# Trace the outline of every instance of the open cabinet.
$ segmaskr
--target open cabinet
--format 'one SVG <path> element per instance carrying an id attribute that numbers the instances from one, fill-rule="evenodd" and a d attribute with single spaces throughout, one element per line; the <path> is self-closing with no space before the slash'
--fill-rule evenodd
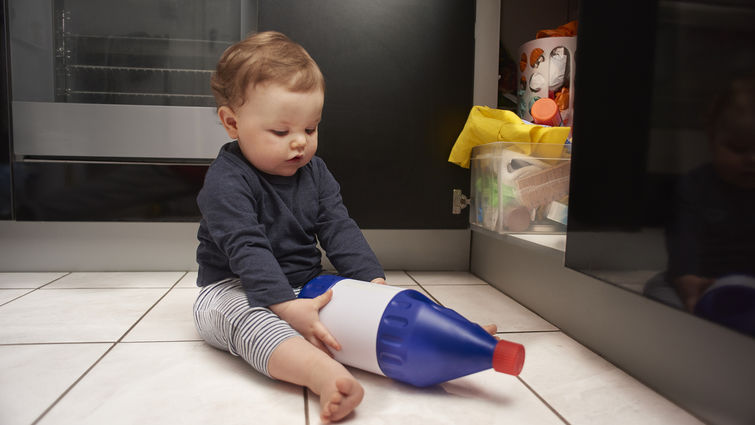
<path id="1" fill-rule="evenodd" d="M 585 345 L 709 424 L 751 424 L 755 414 L 750 395 L 755 393 L 755 339 L 745 333 L 649 298 L 645 290 L 650 280 L 668 267 L 663 228 L 673 223 L 676 181 L 708 160 L 703 114 L 728 80 L 751 74 L 755 66 L 755 29 L 751 26 L 755 11 L 750 1 L 714 1 L 606 2 L 582 0 L 578 4 L 579 32 L 577 48 L 575 112 L 567 233 L 554 243 L 538 243 L 517 235 L 496 236 L 472 230 L 471 271 L 530 308 Z M 748 233 L 751 221 L 728 223 L 742 233 Z M 731 253 L 745 257 L 754 237 Z M 521 9 L 508 9 L 517 17 Z"/>

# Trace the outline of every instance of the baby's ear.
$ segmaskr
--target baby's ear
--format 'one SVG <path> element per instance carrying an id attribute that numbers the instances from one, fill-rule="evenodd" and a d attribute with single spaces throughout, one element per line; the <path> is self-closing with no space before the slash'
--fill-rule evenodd
<path id="1" fill-rule="evenodd" d="M 233 111 L 230 107 L 226 106 L 221 106 L 218 110 L 218 116 L 220 120 L 228 134 L 231 139 L 238 139 L 238 127 L 235 113 Z"/>

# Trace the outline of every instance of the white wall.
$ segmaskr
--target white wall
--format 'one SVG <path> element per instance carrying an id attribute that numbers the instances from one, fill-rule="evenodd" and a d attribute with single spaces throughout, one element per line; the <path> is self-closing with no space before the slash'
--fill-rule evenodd
<path id="1" fill-rule="evenodd" d="M 0 222 L 0 272 L 17 271 L 137 271 L 196 270 L 195 253 L 198 242 L 196 238 L 198 223 L 131 223 L 109 222 L 102 223 L 80 222 L 7 222 Z M 437 270 L 468 270 L 470 235 L 468 230 L 365 230 L 365 236 L 386 269 Z"/>

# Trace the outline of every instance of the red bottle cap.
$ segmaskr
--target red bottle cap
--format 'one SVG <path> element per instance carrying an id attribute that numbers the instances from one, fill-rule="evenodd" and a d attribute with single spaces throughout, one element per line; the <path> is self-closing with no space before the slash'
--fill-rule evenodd
<path id="1" fill-rule="evenodd" d="M 516 376 L 519 375 L 523 367 L 525 356 L 525 350 L 523 345 L 505 340 L 500 340 L 497 344 L 494 351 L 492 365 L 493 363 L 493 369 L 500 372 Z"/>
<path id="2" fill-rule="evenodd" d="M 556 102 L 549 98 L 538 99 L 531 107 L 531 114 L 535 123 L 553 126 L 559 126 L 561 123 L 561 117 Z"/>

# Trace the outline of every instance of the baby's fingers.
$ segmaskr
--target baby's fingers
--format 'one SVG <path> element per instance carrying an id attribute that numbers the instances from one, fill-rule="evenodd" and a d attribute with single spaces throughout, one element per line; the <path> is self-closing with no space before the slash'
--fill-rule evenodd
<path id="1" fill-rule="evenodd" d="M 488 333 L 492 335 L 495 335 L 497 331 L 497 326 L 494 324 L 487 324 L 485 325 L 481 325 L 482 328 Z"/>
<path id="2" fill-rule="evenodd" d="M 332 289 L 312 299 L 312 302 L 313 300 L 318 311 L 321 309 L 332 299 L 333 293 Z"/>
<path id="3" fill-rule="evenodd" d="M 322 351 L 328 355 L 328 356 L 333 357 L 332 353 L 328 350 L 328 349 L 320 340 L 315 337 L 311 338 L 307 340 L 318 349 Z"/>
<path id="4" fill-rule="evenodd" d="M 313 328 L 313 333 L 316 339 L 320 342 L 337 351 L 341 350 L 341 346 L 335 338 L 327 329 L 321 322 L 316 322 Z"/>

